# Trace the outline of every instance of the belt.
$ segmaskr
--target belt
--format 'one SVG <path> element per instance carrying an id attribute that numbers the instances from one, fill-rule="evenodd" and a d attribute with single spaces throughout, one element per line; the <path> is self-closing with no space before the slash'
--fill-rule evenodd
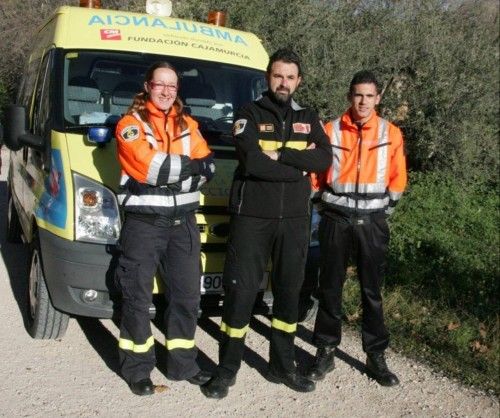
<path id="1" fill-rule="evenodd" d="M 186 223 L 186 216 L 183 216 L 175 218 L 169 218 L 165 216 L 154 214 L 146 214 L 130 212 L 125 213 L 126 218 L 132 218 L 140 221 L 145 222 L 151 225 L 165 227 L 177 226 Z"/>
<path id="2" fill-rule="evenodd" d="M 351 216 L 337 214 L 332 212 L 324 212 L 324 215 L 335 221 L 339 223 L 352 225 L 355 226 L 360 226 L 369 224 L 381 219 L 387 218 L 384 212 L 379 212 L 363 215 L 349 215 Z"/>
<path id="3" fill-rule="evenodd" d="M 186 217 L 170 218 L 168 218 L 164 216 L 158 216 L 154 221 L 154 225 L 156 226 L 167 227 L 178 226 L 186 223 Z"/>

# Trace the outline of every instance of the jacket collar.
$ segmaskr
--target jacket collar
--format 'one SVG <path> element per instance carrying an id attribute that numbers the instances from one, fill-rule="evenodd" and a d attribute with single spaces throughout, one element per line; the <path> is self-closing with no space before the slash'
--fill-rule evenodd
<path id="1" fill-rule="evenodd" d="M 346 125 L 355 129 L 357 129 L 357 125 L 353 120 L 351 114 L 351 108 L 349 108 L 342 116 L 341 121 Z M 363 129 L 369 129 L 377 126 L 377 117 L 378 116 L 375 110 L 373 110 L 371 114 L 369 119 L 362 125 Z"/>
<path id="2" fill-rule="evenodd" d="M 177 114 L 176 110 L 173 105 L 166 114 L 162 109 L 158 109 L 149 99 L 146 103 L 146 108 L 150 116 L 154 118 L 159 118 L 163 119 L 167 117 L 175 117 Z"/>
<path id="3" fill-rule="evenodd" d="M 258 102 L 264 107 L 272 110 L 277 111 L 277 105 L 273 102 L 269 96 L 269 92 L 265 91 L 263 94 L 256 99 L 256 102 Z M 293 111 L 299 111 L 305 109 L 305 108 L 301 106 L 292 98 L 289 105 Z"/>

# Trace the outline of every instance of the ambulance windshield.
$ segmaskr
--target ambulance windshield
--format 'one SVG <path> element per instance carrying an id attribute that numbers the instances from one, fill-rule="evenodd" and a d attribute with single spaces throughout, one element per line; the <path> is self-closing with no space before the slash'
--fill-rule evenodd
<path id="1" fill-rule="evenodd" d="M 64 116 L 66 128 L 113 124 L 125 113 L 132 102 L 135 94 L 142 91 L 145 72 L 150 65 L 157 61 L 168 61 L 179 71 L 181 83 L 179 94 L 188 113 L 198 121 L 203 135 L 213 138 L 227 136 L 231 133 L 234 114 L 237 109 L 244 104 L 255 99 L 267 88 L 263 71 L 212 62 L 184 58 L 132 53 L 118 53 L 106 51 L 81 51 L 75 52 L 67 52 L 65 56 L 64 75 Z"/>

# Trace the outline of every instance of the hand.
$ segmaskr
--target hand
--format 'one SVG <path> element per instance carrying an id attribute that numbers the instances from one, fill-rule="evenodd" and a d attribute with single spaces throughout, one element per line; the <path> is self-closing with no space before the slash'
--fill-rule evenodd
<path id="1" fill-rule="evenodd" d="M 312 150 L 316 148 L 316 144 L 314 142 L 310 144 L 309 144 L 306 149 L 308 150 Z M 303 172 L 303 176 L 309 175 L 308 174 L 308 173 L 304 171 Z"/>
<path id="2" fill-rule="evenodd" d="M 277 161 L 279 156 L 278 152 L 276 151 L 263 151 L 264 154 L 268 156 L 271 160 Z"/>
<path id="3" fill-rule="evenodd" d="M 215 171 L 215 167 L 213 161 L 210 159 L 192 159 L 190 163 L 191 167 L 192 175 L 201 175 L 205 177 L 209 182 L 214 175 Z"/>

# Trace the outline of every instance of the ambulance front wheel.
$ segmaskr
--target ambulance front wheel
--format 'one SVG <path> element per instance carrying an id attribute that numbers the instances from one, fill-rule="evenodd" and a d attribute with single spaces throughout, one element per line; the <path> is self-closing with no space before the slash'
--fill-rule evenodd
<path id="1" fill-rule="evenodd" d="M 38 234 L 35 232 L 30 248 L 28 280 L 28 305 L 27 326 L 29 334 L 36 339 L 53 339 L 62 338 L 66 331 L 68 325 L 69 319 L 68 315 L 55 309 L 51 301 L 46 284 L 43 269 L 42 255 L 40 249 Z"/>

